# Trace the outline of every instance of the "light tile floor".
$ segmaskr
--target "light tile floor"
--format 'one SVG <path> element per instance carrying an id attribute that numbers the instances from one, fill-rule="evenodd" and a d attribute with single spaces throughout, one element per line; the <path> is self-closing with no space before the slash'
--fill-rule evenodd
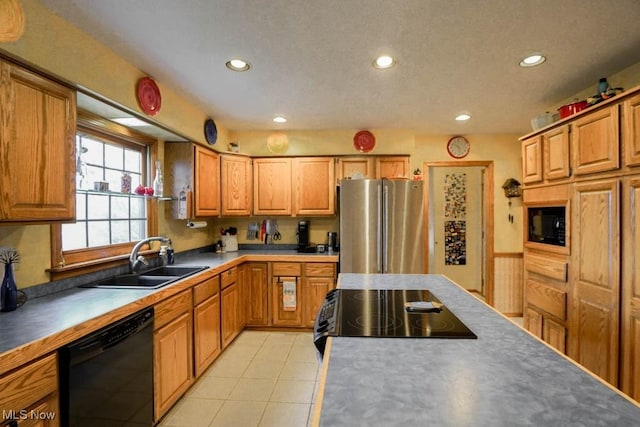
<path id="1" fill-rule="evenodd" d="M 208 426 L 213 427 L 223 426 L 256 427 L 276 426 L 281 427 L 302 427 L 310 425 L 320 369 L 316 356 L 311 332 L 279 332 L 243 331 L 163 419 L 159 426 L 186 427 Z"/>

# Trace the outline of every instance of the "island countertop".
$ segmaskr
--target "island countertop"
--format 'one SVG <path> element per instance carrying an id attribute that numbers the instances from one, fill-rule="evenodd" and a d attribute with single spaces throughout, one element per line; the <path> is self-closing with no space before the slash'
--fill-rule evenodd
<path id="1" fill-rule="evenodd" d="M 640 405 L 542 342 L 445 277 L 438 275 L 380 275 L 340 274 L 338 287 L 348 289 L 429 289 L 477 335 L 479 339 L 372 338 L 350 337 L 333 337 L 328 340 L 313 421 L 313 426 L 405 426 L 416 425 L 461 426 L 623 426 L 640 425 Z"/>

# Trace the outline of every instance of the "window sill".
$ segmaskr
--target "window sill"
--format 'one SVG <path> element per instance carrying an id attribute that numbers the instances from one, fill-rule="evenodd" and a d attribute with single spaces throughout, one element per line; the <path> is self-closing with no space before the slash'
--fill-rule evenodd
<path id="1" fill-rule="evenodd" d="M 49 273 L 51 281 L 60 280 L 111 268 L 128 264 L 129 260 L 129 254 L 123 254 L 121 255 L 117 255 L 105 257 L 97 260 L 93 260 L 64 265 L 50 268 L 46 270 Z M 138 255 L 146 255 L 157 254 L 158 250 L 148 250 L 144 251 L 140 251 Z"/>

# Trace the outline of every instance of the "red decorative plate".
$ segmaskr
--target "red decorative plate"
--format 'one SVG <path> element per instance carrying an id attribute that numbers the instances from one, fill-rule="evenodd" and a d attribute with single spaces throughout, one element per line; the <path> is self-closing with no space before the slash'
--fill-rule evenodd
<path id="1" fill-rule="evenodd" d="M 159 113 L 161 106 L 161 96 L 159 88 L 153 79 L 146 77 L 142 77 L 137 84 L 137 95 L 140 106 L 145 114 L 152 116 L 154 116 Z"/>
<path id="2" fill-rule="evenodd" d="M 371 151 L 375 148 L 375 136 L 370 132 L 365 130 L 357 132 L 354 136 L 354 141 L 353 145 L 356 150 L 363 153 L 367 153 Z"/>

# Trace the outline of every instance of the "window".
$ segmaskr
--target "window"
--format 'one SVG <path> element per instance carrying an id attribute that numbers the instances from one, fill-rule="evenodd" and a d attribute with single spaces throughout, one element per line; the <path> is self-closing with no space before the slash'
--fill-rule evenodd
<path id="1" fill-rule="evenodd" d="M 103 268 L 106 263 L 116 264 L 123 262 L 136 242 L 150 235 L 157 234 L 157 201 L 133 194 L 133 190 L 139 185 L 149 185 L 146 166 L 156 159 L 156 141 L 117 124 L 84 113 L 79 116 L 76 137 L 76 222 L 66 224 L 55 224 L 51 226 L 52 264 L 50 271 L 53 280 L 83 273 L 97 265 Z M 122 178 L 126 173 L 131 179 L 132 194 L 121 193 Z"/>
<path id="2" fill-rule="evenodd" d="M 112 141 L 107 141 L 85 132 L 77 132 L 76 139 L 77 167 L 76 172 L 76 224 L 62 224 L 62 251 L 93 247 L 141 240 L 146 237 L 147 220 L 146 215 L 146 203 L 144 198 L 124 195 L 120 192 L 123 175 L 127 174 L 131 179 L 132 189 L 144 181 L 142 176 L 144 161 L 146 157 L 146 147 L 142 146 L 129 147 Z M 99 192 L 101 182 L 107 184 L 103 190 Z"/>

